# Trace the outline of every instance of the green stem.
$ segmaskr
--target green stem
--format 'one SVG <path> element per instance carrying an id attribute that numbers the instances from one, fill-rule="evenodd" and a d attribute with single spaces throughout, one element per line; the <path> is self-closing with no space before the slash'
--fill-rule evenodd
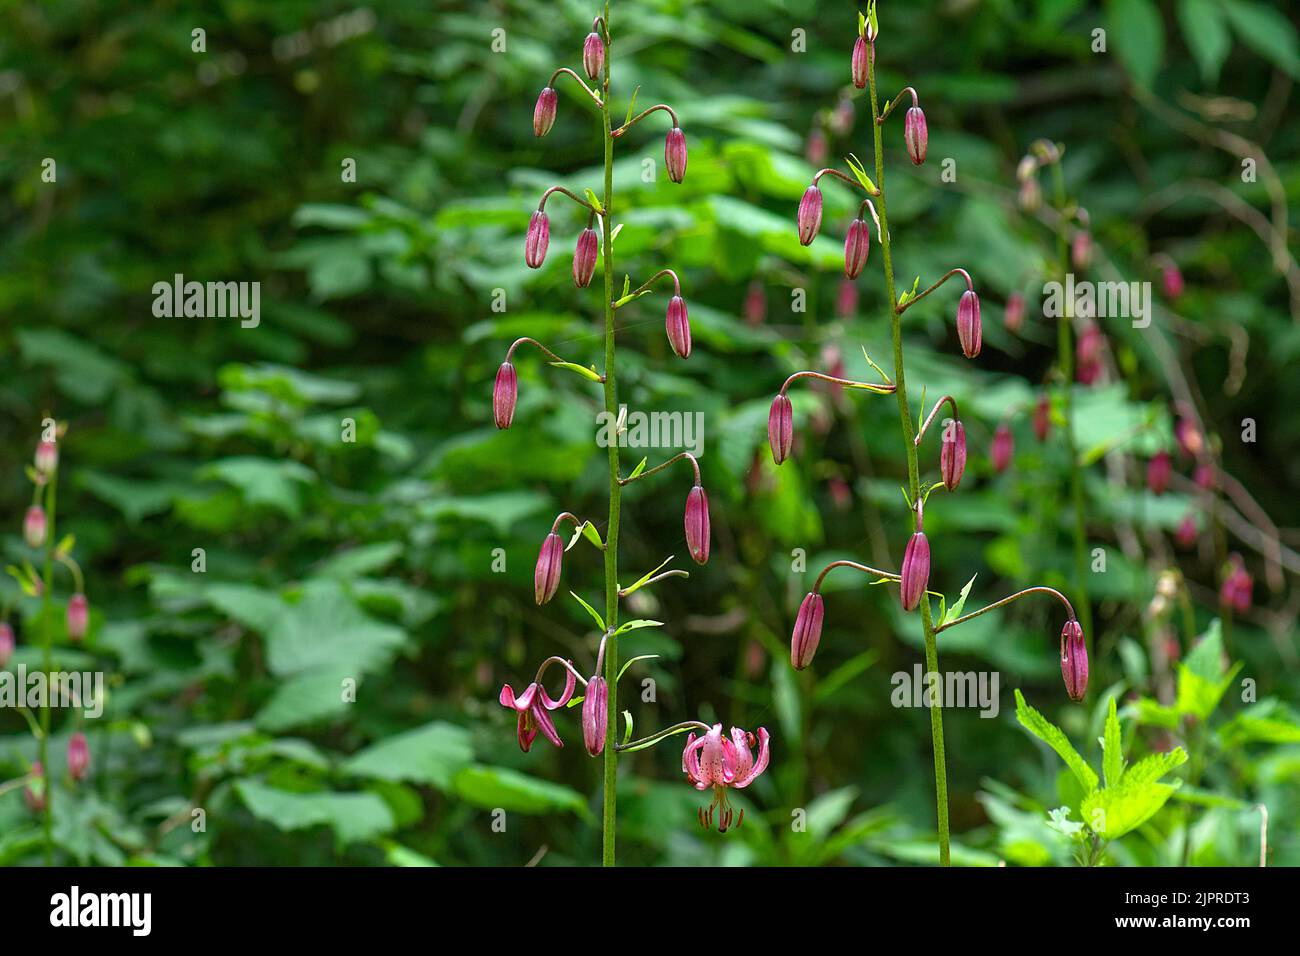
<path id="1" fill-rule="evenodd" d="M 604 148 L 604 185 L 602 226 L 605 327 L 605 374 L 604 389 L 605 409 L 612 420 L 616 419 L 618 409 L 615 370 L 615 311 L 613 305 L 614 284 L 611 215 L 613 207 L 613 140 L 609 106 L 611 48 L 609 24 L 609 6 L 606 2 L 604 17 L 606 49 L 601 113 Z M 603 760 L 602 862 L 607 867 L 615 866 L 616 789 L 618 752 L 614 744 L 617 739 L 618 720 L 617 681 L 619 662 L 618 640 L 609 640 L 606 647 L 605 676 L 608 690 L 607 741 Z M 604 565 L 607 628 L 617 629 L 618 604 L 617 565 L 621 488 L 619 481 L 620 464 L 618 442 L 610 442 L 608 448 L 609 470 L 609 512 Z"/>
<path id="2" fill-rule="evenodd" d="M 43 666 L 48 686 L 52 685 L 51 677 L 52 669 L 53 612 L 52 607 L 53 561 L 56 538 L 57 467 L 50 472 L 46 501 L 47 521 L 43 575 L 42 611 Z M 45 866 L 50 867 L 53 861 L 52 817 L 53 790 L 48 750 L 51 718 L 51 695 L 47 693 L 41 709 L 41 733 L 38 745 L 43 777 L 44 804 L 43 825 L 45 848 Z"/>
<path id="3" fill-rule="evenodd" d="M 1062 378 L 1062 411 L 1069 462 L 1070 493 L 1073 512 L 1073 528 L 1075 563 L 1075 584 L 1077 591 L 1079 619 L 1083 629 L 1085 645 L 1089 654 L 1093 653 L 1094 638 L 1086 577 L 1088 573 L 1086 519 L 1078 452 L 1073 425 L 1074 357 L 1072 335 L 1073 303 L 1066 298 L 1058 324 L 1058 365 Z M 1061 218 L 1057 239 L 1058 264 L 1063 284 L 1069 267 L 1067 230 L 1068 226 L 1065 216 L 1066 195 L 1063 173 L 1059 159 L 1052 166 L 1056 205 Z"/>
<path id="4" fill-rule="evenodd" d="M 887 215 L 882 135 L 874 69 L 874 57 L 870 57 L 868 73 L 873 122 L 876 185 L 879 190 L 879 213 L 882 251 L 891 321 L 895 390 L 907 458 L 911 500 L 918 501 L 920 495 L 919 472 L 914 428 L 906 391 L 901 332 L 901 316 L 897 307 Z M 942 866 L 950 866 L 950 846 L 946 768 L 941 705 L 929 707 L 932 734 L 940 862 Z M 938 674 L 937 645 L 928 596 L 920 605 L 924 635 L 927 672 Z"/>

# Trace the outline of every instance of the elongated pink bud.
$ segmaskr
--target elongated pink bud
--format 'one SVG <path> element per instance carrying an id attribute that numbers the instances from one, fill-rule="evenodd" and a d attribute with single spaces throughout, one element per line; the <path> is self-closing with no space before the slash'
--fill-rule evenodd
<path id="1" fill-rule="evenodd" d="M 58 459 L 58 451 L 57 444 L 52 441 L 41 441 L 37 447 L 35 455 L 35 467 L 37 472 L 48 477 L 57 467 Z"/>
<path id="2" fill-rule="evenodd" d="M 942 481 L 948 491 L 955 491 L 963 477 L 967 454 L 964 426 L 958 419 L 945 425 L 942 439 L 940 459 Z"/>
<path id="3" fill-rule="evenodd" d="M 1157 495 L 1163 494 L 1167 488 L 1172 469 L 1171 458 L 1167 451 L 1160 450 L 1149 460 L 1147 472 L 1147 484 L 1151 492 Z"/>
<path id="4" fill-rule="evenodd" d="M 498 370 L 494 384 L 493 401 L 494 418 L 497 427 L 502 430 L 510 428 L 517 401 L 517 374 L 513 365 L 508 361 L 502 363 Z"/>
<path id="5" fill-rule="evenodd" d="M 583 65 L 588 77 L 594 80 L 599 78 L 604 65 L 605 55 L 605 47 L 601 36 L 594 31 L 588 34 L 584 42 L 583 53 Z"/>
<path id="6" fill-rule="evenodd" d="M 575 284 L 578 288 L 584 288 L 588 286 L 593 276 L 598 254 L 598 237 L 594 229 L 588 227 L 581 232 L 576 244 L 573 262 L 573 276 Z"/>
<path id="7" fill-rule="evenodd" d="M 820 189 L 815 185 L 810 185 L 806 190 L 801 199 L 798 211 L 797 220 L 798 234 L 800 243 L 806 246 L 810 244 L 819 232 L 822 217 L 823 205 L 823 198 Z"/>
<path id="8" fill-rule="evenodd" d="M 850 224 L 845 241 L 845 274 L 850 279 L 856 279 L 861 273 L 868 259 L 870 240 L 870 231 L 866 222 L 860 218 L 855 220 Z"/>
<path id="9" fill-rule="evenodd" d="M 930 569 L 930 548 L 924 532 L 917 531 L 911 537 L 906 548 L 902 567 L 900 589 L 904 609 L 910 611 L 917 607 L 927 588 Z"/>
<path id="10" fill-rule="evenodd" d="M 1001 423 L 996 429 L 993 437 L 991 453 L 991 460 L 994 471 L 999 474 L 1005 471 L 1012 459 L 1014 448 L 1012 433 L 1006 423 Z"/>
<path id="11" fill-rule="evenodd" d="M 778 394 L 772 402 L 769 413 L 768 436 L 774 462 L 779 465 L 790 456 L 793 436 L 793 426 L 792 405 L 786 394 Z"/>
<path id="12" fill-rule="evenodd" d="M 1089 321 L 1085 325 L 1079 335 L 1076 349 L 1077 361 L 1080 365 L 1092 364 L 1100 361 L 1103 341 L 1102 334 L 1096 323 Z"/>
<path id="13" fill-rule="evenodd" d="M 1162 270 L 1163 289 L 1167 299 L 1176 300 L 1182 296 L 1184 289 L 1184 281 L 1182 273 L 1176 264 L 1170 264 Z"/>
<path id="14" fill-rule="evenodd" d="M 1188 513 L 1181 520 L 1175 533 L 1175 541 L 1182 549 L 1189 549 L 1197 542 L 1199 531 L 1194 514 Z"/>
<path id="15" fill-rule="evenodd" d="M 40 505 L 32 505 L 27 509 L 24 520 L 23 527 L 24 538 L 29 547 L 39 548 L 43 546 L 46 538 L 47 524 L 45 512 Z"/>
<path id="16" fill-rule="evenodd" d="M 666 330 L 669 342 L 674 352 L 680 357 L 685 359 L 689 357 L 691 350 L 691 334 L 686 304 L 681 296 L 674 295 L 670 300 L 666 316 Z"/>
<path id="17" fill-rule="evenodd" d="M 925 116 L 921 108 L 914 106 L 909 108 L 905 116 L 904 136 L 908 155 L 914 165 L 920 166 L 925 161 L 928 145 L 928 129 Z"/>
<path id="18" fill-rule="evenodd" d="M 545 211 L 538 209 L 531 216 L 526 238 L 525 251 L 525 259 L 528 266 L 535 269 L 540 268 L 544 261 L 549 243 L 549 221 Z"/>
<path id="19" fill-rule="evenodd" d="M 1041 442 L 1045 441 L 1050 431 L 1050 400 L 1047 395 L 1043 393 L 1037 400 L 1033 417 L 1033 428 L 1036 438 Z"/>
<path id="20" fill-rule="evenodd" d="M 747 323 L 752 326 L 756 326 L 762 324 L 766 316 L 767 304 L 767 299 L 764 287 L 759 279 L 753 279 L 748 286 L 744 302 L 744 312 Z"/>
<path id="21" fill-rule="evenodd" d="M 1089 663 L 1082 628 L 1079 622 L 1073 619 L 1066 622 L 1061 634 L 1060 652 L 1062 674 L 1069 698 L 1076 703 L 1082 701 L 1085 695 L 1088 681 Z"/>
<path id="22" fill-rule="evenodd" d="M 548 86 L 541 91 L 536 102 L 533 121 L 535 134 L 538 137 L 543 137 L 550 131 L 556 119 L 557 107 L 557 94 L 555 90 Z"/>
<path id="23" fill-rule="evenodd" d="M 1092 262 L 1092 238 L 1089 230 L 1079 230 L 1074 235 L 1071 247 L 1071 256 L 1075 271 L 1085 271 Z"/>
<path id="24" fill-rule="evenodd" d="M 604 748 L 607 734 L 608 708 L 608 690 L 605 678 L 595 675 L 588 681 L 582 706 L 582 723 L 584 744 L 588 753 L 593 756 L 601 754 Z"/>
<path id="25" fill-rule="evenodd" d="M 791 650 L 791 663 L 796 670 L 802 670 L 811 664 L 819 644 L 823 625 L 824 607 L 822 596 L 816 592 L 809 592 L 801 603 L 792 635 Z"/>
<path id="26" fill-rule="evenodd" d="M 675 184 L 683 181 L 687 166 L 688 154 L 684 133 L 679 127 L 675 126 L 668 131 L 665 142 L 665 164 L 670 178 Z"/>
<path id="27" fill-rule="evenodd" d="M 562 539 L 557 533 L 551 532 L 546 537 L 540 549 L 535 571 L 535 599 L 538 606 L 547 603 L 554 597 L 560 581 L 564 548 Z"/>
<path id="28" fill-rule="evenodd" d="M 685 509 L 685 536 L 691 556 L 698 564 L 704 565 L 709 558 L 710 540 L 710 521 L 707 496 L 702 486 L 696 484 L 689 493 Z"/>
<path id="29" fill-rule="evenodd" d="M 979 355 L 982 345 L 982 330 L 979 299 L 974 291 L 969 289 L 963 293 L 959 302 L 957 317 L 957 327 L 963 354 L 968 358 L 974 358 Z"/>
<path id="30" fill-rule="evenodd" d="M 74 780 L 81 780 L 86 776 L 90 763 L 90 755 L 87 738 L 83 732 L 75 732 L 69 739 L 67 754 L 67 764 L 69 772 Z"/>
<path id="31" fill-rule="evenodd" d="M 8 622 L 0 622 L 0 669 L 6 667 L 12 657 L 16 644 L 13 630 Z"/>
<path id="32" fill-rule="evenodd" d="M 836 314 L 840 317 L 851 317 L 856 313 L 858 304 L 858 291 L 854 282 L 846 278 L 841 281 L 837 292 L 836 307 Z"/>
<path id="33" fill-rule="evenodd" d="M 867 86 L 868 78 L 868 65 L 869 51 L 867 41 L 860 35 L 856 40 L 853 48 L 851 60 L 851 75 L 854 86 L 859 89 L 863 89 Z"/>
<path id="34" fill-rule="evenodd" d="M 84 594 L 76 593 L 69 599 L 66 611 L 66 623 L 69 636 L 73 641 L 79 641 L 84 638 L 88 624 L 88 603 Z"/>
<path id="35" fill-rule="evenodd" d="M 1025 314 L 1025 298 L 1019 291 L 1013 291 L 1008 297 L 1004 314 L 1004 325 L 1009 332 L 1017 334 L 1022 330 Z"/>
<path id="36" fill-rule="evenodd" d="M 1196 485 L 1204 490 L 1211 491 L 1216 489 L 1218 484 L 1217 472 L 1215 466 L 1211 463 L 1206 462 L 1197 466 L 1193 474 L 1193 479 Z"/>

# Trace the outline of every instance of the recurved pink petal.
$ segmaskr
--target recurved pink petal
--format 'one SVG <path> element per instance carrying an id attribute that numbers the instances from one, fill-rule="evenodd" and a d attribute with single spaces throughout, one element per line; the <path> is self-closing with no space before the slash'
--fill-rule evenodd
<path id="1" fill-rule="evenodd" d="M 757 730 L 759 753 L 756 761 L 746 775 L 738 777 L 731 785 L 738 789 L 743 789 L 766 770 L 770 758 L 769 735 L 765 728 L 761 727 Z"/>
<path id="2" fill-rule="evenodd" d="M 554 710 L 566 704 L 572 697 L 575 690 L 576 680 L 572 670 L 565 668 L 566 680 L 565 686 L 560 698 L 557 700 L 550 697 L 544 686 L 538 685 L 542 705 L 548 710 Z"/>

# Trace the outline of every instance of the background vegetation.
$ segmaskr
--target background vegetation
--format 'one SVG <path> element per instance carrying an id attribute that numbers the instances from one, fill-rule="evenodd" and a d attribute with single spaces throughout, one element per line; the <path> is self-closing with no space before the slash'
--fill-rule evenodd
<path id="1" fill-rule="evenodd" d="M 532 604 L 532 561 L 554 514 L 602 512 L 604 459 L 594 447 L 596 399 L 585 383 L 522 356 L 516 427 L 498 433 L 490 409 L 493 374 L 512 338 L 531 334 L 578 363 L 600 362 L 597 297 L 572 288 L 567 251 L 582 222 L 556 205 L 552 256 L 539 273 L 523 265 L 523 233 L 538 194 L 556 180 L 579 191 L 596 182 L 599 136 L 592 109 L 562 88 L 556 129 L 539 142 L 529 123 L 536 94 L 556 65 L 577 66 L 594 7 L 576 2 L 202 2 L 12 2 L 0 12 L 0 508 L 5 564 L 32 558 L 19 529 L 31 490 L 23 473 L 46 413 L 66 421 L 59 524 L 77 535 L 93 617 L 84 645 L 56 636 L 58 665 L 108 672 L 109 711 L 88 725 L 93 770 L 74 786 L 61 756 L 78 718 L 55 715 L 56 836 L 62 860 L 106 864 L 501 864 L 591 862 L 598 857 L 598 764 L 583 754 L 575 712 L 559 715 L 569 747 L 521 754 L 496 691 L 548 652 L 592 665 L 590 625 L 577 603 Z M 978 604 L 1033 582 L 1073 588 L 1064 445 L 1034 440 L 1029 414 L 1053 364 L 1055 332 L 1038 307 L 1053 234 L 1016 207 L 1015 164 L 1036 137 L 1063 142 L 1067 189 L 1091 212 L 1099 278 L 1153 281 L 1157 310 L 1149 329 L 1104 319 L 1109 373 L 1076 396 L 1091 544 L 1106 549 L 1106 570 L 1089 578 L 1095 621 L 1091 692 L 1082 706 L 1066 701 L 1057 664 L 1058 611 L 1028 603 L 941 635 L 943 668 L 999 672 L 1001 712 L 947 711 L 955 863 L 1069 864 L 1070 844 L 1047 813 L 1080 801 L 1059 761 L 1015 722 L 1012 688 L 1058 725 L 1095 767 L 1108 701 L 1116 697 L 1129 760 L 1182 745 L 1192 754 L 1171 802 L 1109 850 L 1116 864 L 1255 864 L 1261 803 L 1269 806 L 1271 863 L 1300 864 L 1297 645 L 1300 417 L 1300 270 L 1291 251 L 1300 154 L 1293 98 L 1300 48 L 1284 7 L 1256 0 L 882 2 L 882 92 L 915 85 L 930 120 L 930 162 L 913 169 L 902 151 L 901 119 L 886 129 L 896 269 L 925 283 L 958 264 L 972 272 L 984 304 L 985 350 L 976 364 L 961 358 L 952 325 L 956 296 L 935 295 L 908 313 L 909 385 L 958 397 L 971 453 L 962 493 L 927 510 L 936 588 L 953 597 L 973 572 Z M 867 864 L 932 861 L 934 820 L 926 711 L 892 707 L 890 676 L 921 661 L 919 628 L 906 625 L 896 597 L 850 576 L 827 583 L 828 628 L 812 674 L 789 669 L 788 636 L 808 581 L 789 569 L 798 548 L 813 571 L 836 556 L 896 567 L 909 530 L 897 490 L 904 470 L 891 401 L 807 390 L 795 393 L 797 452 L 778 472 L 765 446 L 767 404 L 789 371 L 843 364 L 858 379 L 888 352 L 886 304 L 874 261 L 855 304 L 842 301 L 840 237 L 855 200 L 830 184 L 824 238 L 800 248 L 793 213 L 814 168 L 869 152 L 869 115 L 848 81 L 854 7 L 801 0 L 616 1 L 618 113 L 639 83 L 677 108 L 691 148 L 686 183 L 642 182 L 642 158 L 662 158 L 662 131 L 647 122 L 623 142 L 615 180 L 626 205 L 619 264 L 637 278 L 670 257 L 683 278 L 697 345 L 688 364 L 670 354 L 657 296 L 620 311 L 620 386 L 633 409 L 703 411 L 715 557 L 636 608 L 669 626 L 633 633 L 624 654 L 651 654 L 656 703 L 633 702 L 638 731 L 692 717 L 772 730 L 773 766 L 747 793 L 745 827 L 724 837 L 700 831 L 675 746 L 623 760 L 619 848 L 623 864 Z M 630 571 L 682 554 L 683 487 L 650 481 L 625 496 L 622 561 Z M 188 279 L 261 281 L 262 323 L 153 317 L 151 286 L 179 272 Z M 1173 445 L 1171 407 L 1180 399 L 1202 420 L 1223 474 L 1218 494 L 1200 492 L 1183 457 L 1163 497 L 1145 491 L 1146 458 Z M 39 862 L 41 831 L 18 791 L 0 796 L 0 862 Z M 1255 581 L 1253 609 L 1222 626 L 1217 595 L 1229 553 L 1241 552 Z M 25 775 L 36 750 L 21 714 L 0 710 L 0 782 Z M 37 667 L 38 606 L 5 578 L 21 663 Z M 1190 613 L 1152 614 L 1158 576 L 1174 569 L 1186 583 Z M 566 560 L 565 587 L 597 589 L 599 560 L 580 547 Z M 1013 466 L 995 476 L 986 452 L 1001 420 L 1016 436 Z M 1188 287 L 1176 302 L 1162 296 L 1156 254 L 1178 262 Z M 1020 336 L 1002 329 L 1002 302 L 1020 288 L 1030 315 Z M 1171 535 L 1188 512 L 1201 526 L 1196 546 L 1179 551 Z M 339 699 L 342 678 L 359 680 L 356 704 Z M 57 184 L 40 180 L 44 158 L 57 160 Z M 808 809 L 807 833 L 789 827 L 796 807 Z M 357 442 L 340 441 L 342 419 L 356 420 Z M 506 833 L 491 830 L 494 807 L 508 810 Z"/>

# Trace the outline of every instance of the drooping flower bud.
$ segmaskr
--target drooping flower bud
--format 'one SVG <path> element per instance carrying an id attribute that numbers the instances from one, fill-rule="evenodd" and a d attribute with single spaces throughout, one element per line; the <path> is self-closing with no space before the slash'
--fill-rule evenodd
<path id="1" fill-rule="evenodd" d="M 1206 491 L 1212 491 L 1216 489 L 1218 484 L 1217 471 L 1212 463 L 1206 462 L 1198 465 L 1194 471 L 1193 475 L 1193 479 L 1196 485 Z"/>
<path id="2" fill-rule="evenodd" d="M 766 316 L 767 300 L 762 281 L 755 279 L 749 283 L 744 301 L 744 313 L 747 323 L 752 326 L 761 325 Z"/>
<path id="3" fill-rule="evenodd" d="M 57 444 L 52 441 L 41 441 L 37 447 L 35 455 L 35 469 L 41 475 L 48 476 L 56 469 L 58 461 L 58 451 Z"/>
<path id="4" fill-rule="evenodd" d="M 561 574 L 564 549 L 563 541 L 557 533 L 551 532 L 546 537 L 540 549 L 535 570 L 535 601 L 539 605 L 549 602 L 557 591 Z"/>
<path id="5" fill-rule="evenodd" d="M 26 805 L 33 813 L 39 813 L 44 810 L 46 801 L 46 782 L 43 766 L 40 761 L 34 761 L 31 767 L 23 793 Z"/>
<path id="6" fill-rule="evenodd" d="M 839 317 L 846 318 L 851 317 L 857 312 L 858 298 L 859 294 L 856 285 L 848 278 L 841 280 L 838 290 L 836 302 L 836 313 Z"/>
<path id="7" fill-rule="evenodd" d="M 1004 325 L 1009 332 L 1016 335 L 1022 330 L 1025 314 L 1025 298 L 1019 291 L 1013 291 L 1008 297 L 1004 314 Z"/>
<path id="8" fill-rule="evenodd" d="M 15 638 L 12 628 L 7 621 L 0 621 L 0 669 L 5 668 L 12 657 L 15 647 Z"/>
<path id="9" fill-rule="evenodd" d="M 955 420 L 945 425 L 942 435 L 940 458 L 941 474 L 943 482 L 948 491 L 955 491 L 963 477 L 967 454 L 964 426 L 960 420 Z"/>
<path id="10" fill-rule="evenodd" d="M 538 137 L 543 137 L 550 131 L 556 118 L 557 108 L 557 95 L 556 90 L 548 86 L 541 91 L 536 102 L 533 121 L 535 134 Z"/>
<path id="11" fill-rule="evenodd" d="M 845 274 L 850 279 L 856 279 L 861 273 L 867 261 L 870 243 L 870 231 L 866 222 L 859 217 L 851 223 L 846 236 L 844 249 L 845 259 Z"/>
<path id="12" fill-rule="evenodd" d="M 928 145 L 928 130 L 925 115 L 919 106 L 910 107 L 905 116 L 904 136 L 908 155 L 914 165 L 920 166 L 925 161 Z"/>
<path id="13" fill-rule="evenodd" d="M 575 249 L 573 264 L 573 276 L 575 284 L 578 288 L 584 288 L 588 286 L 593 276 L 598 254 L 598 236 L 593 228 L 587 227 L 579 235 Z"/>
<path id="14" fill-rule="evenodd" d="M 75 592 L 69 600 L 66 611 L 66 623 L 69 636 L 73 641 L 79 641 L 84 638 L 88 624 L 88 603 L 84 594 Z"/>
<path id="15" fill-rule="evenodd" d="M 1149 490 L 1156 495 L 1160 495 L 1164 493 L 1168 485 L 1171 474 L 1171 458 L 1167 451 L 1160 450 L 1149 460 L 1147 472 L 1147 482 Z"/>
<path id="16" fill-rule="evenodd" d="M 1042 192 L 1041 187 L 1035 175 L 1021 181 L 1018 192 L 1018 201 L 1022 210 L 1028 214 L 1034 214 L 1041 208 L 1042 200 Z"/>
<path id="17" fill-rule="evenodd" d="M 697 563 L 703 565 L 708 561 L 710 542 L 710 522 L 707 497 L 702 486 L 696 484 L 689 493 L 685 508 L 685 536 L 691 556 Z"/>
<path id="18" fill-rule="evenodd" d="M 540 268 L 544 261 L 549 243 L 549 221 L 545 212 L 540 209 L 532 213 L 526 237 L 525 254 L 526 264 L 531 268 Z"/>
<path id="19" fill-rule="evenodd" d="M 1163 287 L 1166 298 L 1172 301 L 1180 298 L 1184 290 L 1184 281 L 1182 273 L 1176 264 L 1171 263 L 1162 270 Z"/>
<path id="20" fill-rule="evenodd" d="M 1197 523 L 1193 514 L 1188 513 L 1181 520 L 1175 533 L 1175 541 L 1182 549 L 1189 549 L 1196 543 L 1199 533 Z"/>
<path id="21" fill-rule="evenodd" d="M 821 224 L 823 205 L 823 198 L 820 189 L 815 185 L 810 185 L 802 196 L 798 210 L 797 223 L 799 240 L 802 245 L 808 246 L 817 235 Z"/>
<path id="22" fill-rule="evenodd" d="M 1033 417 L 1033 428 L 1036 438 L 1041 442 L 1045 441 L 1050 431 L 1050 398 L 1044 393 L 1037 400 Z"/>
<path id="23" fill-rule="evenodd" d="M 769 410 L 768 435 L 774 462 L 779 465 L 790 456 L 793 436 L 793 426 L 792 405 L 789 397 L 782 393 L 775 397 Z"/>
<path id="24" fill-rule="evenodd" d="M 1071 256 L 1075 271 L 1085 271 L 1092 262 L 1092 238 L 1089 230 L 1079 230 L 1074 235 L 1071 247 Z"/>
<path id="25" fill-rule="evenodd" d="M 1078 621 L 1071 619 L 1064 626 L 1061 634 L 1060 653 L 1062 674 L 1069 698 L 1076 703 L 1082 701 L 1085 695 L 1088 681 L 1089 665 L 1082 627 Z"/>
<path id="26" fill-rule="evenodd" d="M 830 118 L 830 125 L 834 132 L 841 136 L 847 136 L 852 129 L 855 113 L 853 102 L 848 96 L 841 96 Z"/>
<path id="27" fill-rule="evenodd" d="M 902 566 L 900 588 L 902 603 L 905 610 L 910 611 L 916 608 L 927 588 L 930 569 L 930 551 L 928 540 L 923 531 L 916 531 L 911 537 L 906 548 Z"/>
<path id="28" fill-rule="evenodd" d="M 869 52 L 868 45 L 864 37 L 860 36 L 856 40 L 853 48 L 851 60 L 851 75 L 854 86 L 859 89 L 863 89 L 867 86 L 868 78 L 868 64 Z"/>
<path id="29" fill-rule="evenodd" d="M 691 350 L 691 334 L 686 304 L 680 295 L 675 295 L 670 299 L 666 316 L 666 332 L 673 351 L 680 357 L 684 359 L 689 357 Z"/>
<path id="30" fill-rule="evenodd" d="M 24 538 L 29 547 L 39 548 L 45 544 L 47 526 L 46 515 L 41 505 L 31 505 L 26 512 L 23 527 Z"/>
<path id="31" fill-rule="evenodd" d="M 608 710 L 608 690 L 605 678 L 595 675 L 588 681 L 582 706 L 582 723 L 584 744 L 588 753 L 592 756 L 600 755 L 604 749 L 607 732 Z"/>
<path id="32" fill-rule="evenodd" d="M 963 293 L 959 302 L 957 317 L 957 327 L 963 354 L 968 358 L 975 358 L 980 354 L 982 343 L 982 331 L 979 298 L 973 290 L 969 289 Z"/>
<path id="33" fill-rule="evenodd" d="M 816 592 L 808 592 L 800 606 L 792 635 L 791 650 L 791 663 L 796 670 L 802 670 L 811 664 L 819 644 L 823 625 L 824 605 L 822 596 Z"/>
<path id="34" fill-rule="evenodd" d="M 594 31 L 588 34 L 584 42 L 583 53 L 583 65 L 588 77 L 594 80 L 598 79 L 603 69 L 605 56 L 605 47 L 601 36 Z"/>
<path id="35" fill-rule="evenodd" d="M 517 398 L 517 374 L 513 365 L 508 361 L 502 363 L 498 370 L 495 381 L 493 395 L 493 407 L 496 426 L 503 430 L 510 427 L 515 410 Z"/>
<path id="36" fill-rule="evenodd" d="M 1175 438 L 1183 454 L 1192 457 L 1198 457 L 1204 447 L 1203 437 L 1199 429 L 1190 419 L 1181 418 L 1175 423 L 1174 430 Z"/>
<path id="37" fill-rule="evenodd" d="M 679 127 L 675 126 L 668 131 L 665 142 L 665 164 L 670 178 L 675 184 L 683 181 L 687 166 L 688 154 L 684 133 Z"/>
<path id="38" fill-rule="evenodd" d="M 74 780 L 82 780 L 88 772 L 90 761 L 90 755 L 87 738 L 84 733 L 78 731 L 71 735 L 68 745 L 67 756 L 67 764 L 69 772 Z"/>
<path id="39" fill-rule="evenodd" d="M 991 460 L 994 471 L 999 474 L 1005 471 L 1011 461 L 1014 450 L 1014 444 L 1012 434 L 1009 427 L 1003 422 L 996 429 L 993 437 L 991 453 Z"/>

